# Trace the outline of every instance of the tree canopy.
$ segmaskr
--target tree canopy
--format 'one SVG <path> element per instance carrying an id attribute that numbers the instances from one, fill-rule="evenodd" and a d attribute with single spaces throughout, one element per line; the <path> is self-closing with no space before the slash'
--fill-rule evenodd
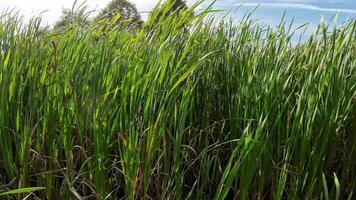
<path id="1" fill-rule="evenodd" d="M 88 26 L 90 24 L 90 20 L 88 18 L 88 13 L 85 12 L 85 6 L 84 8 L 78 9 L 76 10 L 67 8 L 62 10 L 62 14 L 60 18 L 53 27 L 57 30 L 61 30 L 62 31 L 67 27 L 74 26 L 72 25 L 77 24 L 84 27 Z"/>
<path id="2" fill-rule="evenodd" d="M 140 15 L 137 10 L 136 6 L 132 3 L 126 0 L 113 0 L 102 10 L 96 18 L 97 20 L 104 19 L 113 20 L 119 13 L 120 17 L 117 21 L 118 25 L 119 24 L 125 21 L 126 26 L 129 26 L 139 28 L 142 26 L 143 22 L 141 19 Z"/>
<path id="3" fill-rule="evenodd" d="M 185 0 L 167 0 L 161 5 L 157 5 L 153 10 L 148 20 L 145 24 L 145 29 L 149 30 L 150 29 L 154 27 L 158 24 L 160 24 L 166 20 L 168 16 L 169 16 L 173 17 L 171 19 L 175 18 L 175 16 L 179 17 L 177 16 L 182 12 L 180 11 L 185 11 L 189 8 L 186 4 Z"/>
<path id="4" fill-rule="evenodd" d="M 172 6 L 170 12 L 174 12 L 175 11 L 187 9 L 189 7 L 186 5 L 186 1 L 184 0 L 169 0 L 166 2 L 170 2 L 170 1 L 172 2 Z"/>
<path id="5" fill-rule="evenodd" d="M 129 27 L 138 30 L 142 28 L 143 22 L 137 9 L 135 5 L 127 0 L 112 0 L 107 6 L 100 11 L 98 15 L 94 17 L 94 21 L 97 21 L 105 19 L 109 21 L 116 20 L 115 25 L 119 25 L 120 28 L 124 27 L 125 28 Z M 81 6 L 80 5 L 78 9 L 74 9 L 75 5 L 74 4 L 72 9 L 63 9 L 61 19 L 54 25 L 55 29 L 59 30 L 63 30 L 67 27 L 76 24 L 85 27 L 89 25 L 90 21 L 88 17 L 88 13 L 85 12 L 86 7 Z M 179 13 L 182 10 L 186 10 L 188 7 L 185 0 L 166 0 L 157 12 L 154 21 L 157 22 L 163 16 L 167 16 L 175 12 Z M 165 10 L 163 9 L 169 7 L 169 10 Z M 116 17 L 119 15 L 121 17 Z"/>

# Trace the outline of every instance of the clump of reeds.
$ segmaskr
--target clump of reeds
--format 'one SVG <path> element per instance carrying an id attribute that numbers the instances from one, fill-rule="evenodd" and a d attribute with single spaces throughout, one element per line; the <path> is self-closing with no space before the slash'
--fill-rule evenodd
<path id="1" fill-rule="evenodd" d="M 7 192 L 3 197 L 21 198 L 31 194 L 44 199 L 66 199 L 90 197 L 94 199 L 314 199 L 354 199 L 356 189 L 356 105 L 356 23 L 353 19 L 345 23 L 342 29 L 331 28 L 322 23 L 308 41 L 292 45 L 293 30 L 283 20 L 276 29 L 256 24 L 248 13 L 238 24 L 222 19 L 217 25 L 210 8 L 197 14 L 194 10 L 198 3 L 193 8 L 169 15 L 164 14 L 168 7 L 158 7 L 145 24 L 140 32 L 126 31 L 118 28 L 106 21 L 95 22 L 84 28 L 74 25 L 60 33 L 40 28 L 39 18 L 25 24 L 16 16 L 3 16 L 0 22 L 0 191 Z"/>

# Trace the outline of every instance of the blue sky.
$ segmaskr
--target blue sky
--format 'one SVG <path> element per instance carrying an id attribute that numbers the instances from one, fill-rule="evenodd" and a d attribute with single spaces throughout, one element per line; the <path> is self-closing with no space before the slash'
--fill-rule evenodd
<path id="1" fill-rule="evenodd" d="M 226 0 L 218 2 L 217 6 L 223 9 L 230 7 L 233 5 L 243 5 L 239 12 L 234 14 L 237 17 L 243 13 L 254 8 L 254 7 L 259 6 L 255 15 L 255 17 L 260 19 L 262 21 L 273 25 L 277 23 L 285 11 L 288 19 L 294 18 L 297 23 L 309 23 L 312 25 L 318 24 L 322 16 L 327 20 L 331 19 L 331 18 L 336 12 L 339 20 L 336 20 L 340 23 L 344 21 L 348 18 L 356 18 L 356 0 L 263 0 L 247 0 L 243 1 L 239 0 Z"/>
<path id="2" fill-rule="evenodd" d="M 278 23 L 285 10 L 287 14 L 287 19 L 295 18 L 297 24 L 310 23 L 310 26 L 316 26 L 319 22 L 322 15 L 327 20 L 331 18 L 335 13 L 338 13 L 338 22 L 340 23 L 344 21 L 348 18 L 356 18 L 356 0 L 216 0 L 216 8 L 228 10 L 238 8 L 243 2 L 244 6 L 231 15 L 236 19 L 242 16 L 244 12 L 248 11 L 259 5 L 258 9 L 254 16 L 262 22 L 272 25 L 274 25 Z M 0 0 L 0 11 L 16 7 L 26 18 L 30 18 L 30 16 L 37 15 L 43 11 L 47 10 L 48 11 L 42 14 L 45 22 L 49 24 L 53 24 L 57 20 L 61 13 L 62 8 L 71 6 L 74 0 Z M 139 11 L 150 11 L 159 0 L 131 0 L 131 2 L 135 3 Z M 110 0 L 102 0 L 98 1 L 92 0 L 87 0 L 87 4 L 90 9 L 96 9 L 98 10 L 105 6 Z M 188 0 L 189 5 L 193 4 L 196 0 Z M 148 17 L 144 15 L 143 18 Z"/>

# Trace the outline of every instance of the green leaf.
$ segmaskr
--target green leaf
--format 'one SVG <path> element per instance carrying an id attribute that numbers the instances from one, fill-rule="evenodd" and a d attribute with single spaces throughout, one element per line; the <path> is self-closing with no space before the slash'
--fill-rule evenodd
<path id="1" fill-rule="evenodd" d="M 8 191 L 0 194 L 0 196 L 9 195 L 23 193 L 30 193 L 35 191 L 47 189 L 44 187 L 29 187 L 27 188 L 22 188 Z"/>
<path id="2" fill-rule="evenodd" d="M 5 67 L 9 65 L 8 64 L 10 59 L 11 52 L 9 52 L 6 57 L 5 62 L 4 60 L 4 65 Z"/>
<path id="3" fill-rule="evenodd" d="M 340 196 L 340 184 L 336 174 L 334 172 L 334 181 L 336 189 L 336 195 L 335 199 L 338 200 Z"/>
<path id="4" fill-rule="evenodd" d="M 326 179 L 324 173 L 322 175 L 323 185 L 325 197 L 326 200 L 329 200 L 329 193 Z"/>

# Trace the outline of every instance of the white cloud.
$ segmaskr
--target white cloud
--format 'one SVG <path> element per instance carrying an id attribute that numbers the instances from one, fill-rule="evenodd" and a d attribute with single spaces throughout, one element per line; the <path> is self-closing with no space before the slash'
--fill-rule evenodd
<path id="1" fill-rule="evenodd" d="M 43 21 L 52 24 L 60 17 L 63 8 L 70 8 L 73 4 L 74 0 L 0 0 L 0 12 L 9 8 L 10 9 L 16 7 L 25 18 L 28 19 L 32 16 L 38 16 L 41 12 L 46 11 L 45 13 L 41 14 L 43 17 Z M 311 3 L 326 2 L 352 2 L 347 0 L 255 0 L 254 3 L 249 2 L 244 4 L 244 6 L 255 7 L 259 5 L 262 7 L 271 8 L 302 9 L 319 11 L 330 12 L 338 12 L 343 13 L 356 14 L 356 10 L 348 8 L 343 9 L 335 8 L 326 8 L 315 5 Z M 129 0 L 136 5 L 139 11 L 150 11 L 160 0 Z M 86 4 L 90 10 L 103 8 L 110 0 L 86 0 Z M 234 5 L 240 5 L 242 1 L 238 0 L 216 0 L 216 6 L 225 5 L 229 6 Z M 198 0 L 187 0 L 188 6 L 193 4 Z M 213 0 L 207 0 L 203 5 L 205 6 Z M 143 18 L 146 19 L 148 14 L 143 14 Z M 83 0 L 78 0 L 80 4 Z M 250 0 L 243 0 L 248 1 Z"/>
<path id="2" fill-rule="evenodd" d="M 256 7 L 258 6 L 268 8 L 278 8 L 295 9 L 299 9 L 310 10 L 326 12 L 334 12 L 343 13 L 356 14 L 356 10 L 355 9 L 335 8 L 327 8 L 309 4 L 299 3 L 239 3 L 236 5 L 241 5 L 247 7 Z"/>
<path id="3" fill-rule="evenodd" d="M 25 16 L 25 19 L 28 19 L 33 16 L 37 16 L 42 12 L 41 16 L 43 16 L 43 20 L 49 24 L 53 24 L 60 16 L 63 8 L 71 8 L 75 0 L 0 0 L 0 12 L 9 9 L 15 8 L 20 11 L 21 14 Z M 153 9 L 155 5 L 160 1 L 158 0 L 128 0 L 135 4 L 140 12 L 145 11 L 149 11 Z M 86 0 L 86 5 L 87 5 L 90 10 L 94 10 L 94 9 L 98 10 L 102 8 L 108 4 L 112 0 L 99 0 L 101 1 L 93 0 Z M 191 5 L 197 0 L 187 0 L 188 4 Z M 78 4 L 84 2 L 85 0 L 78 0 Z M 143 18 L 146 19 L 148 14 L 143 14 Z M 43 11 L 47 11 L 43 13 Z"/>
<path id="4" fill-rule="evenodd" d="M 151 8 L 153 8 L 158 4 L 159 0 L 128 0 L 133 3 L 138 7 L 136 8 L 140 11 L 149 11 L 153 9 Z M 192 5 L 199 0 L 186 0 L 187 4 L 191 6 Z M 224 0 L 219 0 L 222 1 L 226 1 Z M 162 1 L 163 3 L 163 0 Z"/>
<path id="5" fill-rule="evenodd" d="M 74 0 L 30 0 L 0 0 L 0 12 L 7 9 L 11 9 L 16 8 L 20 13 L 22 15 L 27 19 L 33 16 L 37 16 L 41 14 L 43 21 L 52 25 L 60 16 L 63 8 L 70 8 L 73 6 Z M 101 3 L 97 3 L 97 1 L 93 0 L 87 0 L 85 5 L 87 5 L 89 10 L 99 9 L 106 5 L 109 0 L 101 0 Z M 79 0 L 77 4 L 81 4 L 85 0 Z"/>
<path id="6" fill-rule="evenodd" d="M 159 1 L 157 0 L 131 0 L 130 2 L 134 3 L 137 7 L 138 10 L 143 11 L 147 11 L 152 9 Z"/>

